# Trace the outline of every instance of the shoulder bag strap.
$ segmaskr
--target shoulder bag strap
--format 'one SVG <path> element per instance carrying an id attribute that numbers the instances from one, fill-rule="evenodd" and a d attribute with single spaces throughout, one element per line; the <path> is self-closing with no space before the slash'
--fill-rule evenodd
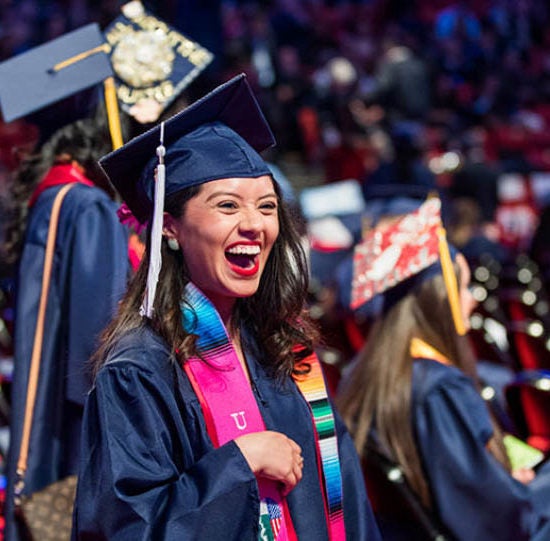
<path id="1" fill-rule="evenodd" d="M 64 197 L 75 184 L 71 183 L 62 187 L 55 198 L 52 208 L 48 231 L 44 262 L 41 292 L 36 325 L 27 387 L 27 391 L 23 429 L 17 468 L 17 474 L 18 482 L 16 486 L 16 493 L 20 495 L 24 484 L 24 477 L 27 467 L 30 434 L 32 425 L 40 365 L 44 330 L 44 323 L 50 283 L 52 264 L 56 241 L 60 210 Z"/>

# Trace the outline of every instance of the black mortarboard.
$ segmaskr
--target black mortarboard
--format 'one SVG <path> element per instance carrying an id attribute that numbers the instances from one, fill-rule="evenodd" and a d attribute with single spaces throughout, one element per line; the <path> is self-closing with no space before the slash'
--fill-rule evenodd
<path id="1" fill-rule="evenodd" d="M 5 61 L 0 64 L 0 102 L 4 119 L 7 122 L 24 116 L 55 103 L 65 98 L 102 82 L 113 74 L 108 55 L 105 50 L 103 37 L 97 24 L 90 24 Z M 81 54 L 88 55 L 83 58 L 59 69 L 55 69 L 55 65 Z"/>
<path id="2" fill-rule="evenodd" d="M 163 132 L 163 143 L 166 150 L 165 160 L 166 172 L 166 193 L 170 194 L 190 186 L 217 179 L 235 177 L 257 177 L 272 173 L 258 153 L 275 144 L 272 132 L 245 77 L 242 73 L 228 81 L 168 120 L 131 140 L 122 147 L 102 158 L 100 164 L 136 218 L 143 223 L 149 219 L 153 208 L 154 169 L 157 163 L 156 152 L 161 140 L 161 125 Z"/>
<path id="3" fill-rule="evenodd" d="M 94 23 L 85 26 L 5 61 L 0 64 L 0 104 L 5 122 L 8 122 L 48 108 L 61 101 L 107 81 L 114 75 L 107 53 L 108 47 L 105 43 L 98 25 Z M 118 130 L 118 106 L 106 94 L 110 128 Z M 76 111 L 75 116 L 87 116 L 81 111 Z M 67 123 L 76 119 L 67 117 Z M 112 122 L 116 122 L 117 128 L 113 128 Z"/>
<path id="4" fill-rule="evenodd" d="M 110 57 L 116 78 L 117 94 L 121 108 L 130 113 L 132 108 L 142 100 L 153 99 L 160 105 L 158 114 L 170 104 L 213 60 L 213 54 L 202 46 L 182 34 L 175 29 L 146 11 L 139 0 L 134 0 L 120 7 L 122 14 L 107 27 L 104 33 L 105 39 L 110 46 Z"/>

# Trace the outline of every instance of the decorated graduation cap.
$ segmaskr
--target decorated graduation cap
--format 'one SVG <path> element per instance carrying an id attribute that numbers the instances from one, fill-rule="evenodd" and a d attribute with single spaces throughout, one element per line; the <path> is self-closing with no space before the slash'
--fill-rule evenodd
<path id="1" fill-rule="evenodd" d="M 114 148 L 121 146 L 122 141 L 112 68 L 107 53 L 108 47 L 105 43 L 98 25 L 94 23 L 73 31 L 58 38 L 5 61 L 0 64 L 0 104 L 4 120 L 8 122 L 48 108 L 67 98 L 103 83 L 105 91 L 105 98 L 110 130 Z"/>
<path id="2" fill-rule="evenodd" d="M 417 210 L 402 217 L 390 224 L 380 225 L 369 232 L 361 242 L 355 246 L 353 261 L 353 273 L 350 308 L 357 309 L 377 295 L 391 290 L 408 280 L 414 281 L 415 277 L 427 279 L 430 269 L 440 269 L 444 279 L 452 315 L 457 333 L 463 336 L 466 332 L 461 313 L 457 280 L 445 231 L 441 221 L 441 204 L 439 198 L 429 197 Z"/>
<path id="3" fill-rule="evenodd" d="M 275 144 L 275 138 L 243 73 L 218 87 L 177 114 L 128 142 L 124 146 L 102 158 L 100 164 L 130 210 L 141 224 L 151 220 L 151 240 L 149 274 L 142 314 L 151 317 L 160 263 L 160 249 L 165 195 L 170 195 L 189 187 L 224 178 L 255 178 L 271 174 L 271 170 L 258 153 Z"/>
<path id="4" fill-rule="evenodd" d="M 158 106 L 150 122 L 156 120 L 160 114 L 213 60 L 213 54 L 196 42 L 190 39 L 147 11 L 139 0 L 134 0 L 121 6 L 121 14 L 105 29 L 104 36 L 109 45 L 109 54 L 115 74 L 117 96 L 122 108 L 127 112 L 135 116 L 134 109 L 142 103 L 154 101 Z"/>

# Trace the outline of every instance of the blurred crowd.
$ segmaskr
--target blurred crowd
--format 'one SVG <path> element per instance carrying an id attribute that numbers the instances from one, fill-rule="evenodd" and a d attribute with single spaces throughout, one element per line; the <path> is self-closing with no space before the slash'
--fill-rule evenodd
<path id="1" fill-rule="evenodd" d="M 449 239 L 468 258 L 478 307 L 472 318 L 472 341 L 478 357 L 510 369 L 514 375 L 531 370 L 550 370 L 550 321 L 547 292 L 550 273 L 550 4 L 537 0 L 289 0 L 253 1 L 221 0 L 168 0 L 143 2 L 146 8 L 214 53 L 215 60 L 186 91 L 190 101 L 235 74 L 246 73 L 278 141 L 268 160 L 288 184 L 298 206 L 306 190 L 353 180 L 363 199 L 362 215 L 349 229 L 356 242 L 365 229 L 365 209 L 373 209 L 372 202 L 400 194 L 419 199 L 434 191 L 440 195 Z M 115 0 L 0 0 L 0 62 L 93 21 L 104 28 L 118 16 L 122 2 Z M 312 245 L 313 276 L 312 311 L 325 330 L 327 371 L 335 370 L 335 390 L 339 372 L 363 345 L 369 318 L 349 311 L 335 271 L 350 254 L 351 242 L 343 247 L 319 238 Z M 8 194 L 8 179 L 19 163 L 13 148 L 32 148 L 40 138 L 40 127 L 19 120 L 9 124 L 0 122 L 0 213 Z M 10 354 L 10 336 L 10 268 L 1 263 L 0 351 Z M 521 436 L 531 436 L 528 419 L 513 414 L 508 421 Z M 550 451 L 550 429 L 547 421 L 542 430 L 541 450 Z M 0 393 L 0 418 L 8 407 Z M 343 210 L 340 224 L 349 218 Z M 329 234 L 338 234 L 333 224 Z"/>

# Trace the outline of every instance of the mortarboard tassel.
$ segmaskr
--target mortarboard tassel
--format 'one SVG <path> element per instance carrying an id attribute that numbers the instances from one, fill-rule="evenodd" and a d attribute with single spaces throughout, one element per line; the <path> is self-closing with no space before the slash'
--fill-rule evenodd
<path id="1" fill-rule="evenodd" d="M 115 84 L 113 77 L 108 77 L 104 82 L 104 94 L 108 120 L 109 130 L 111 137 L 113 150 L 120 148 L 123 144 L 118 103 Z"/>
<path id="2" fill-rule="evenodd" d="M 80 53 L 64 60 L 54 65 L 50 70 L 52 72 L 57 72 L 80 61 L 85 59 L 94 54 L 101 52 L 106 53 L 110 53 L 110 46 L 105 43 L 98 46 Z"/>
<path id="3" fill-rule="evenodd" d="M 438 243 L 441 267 L 453 319 L 457 334 L 462 336 L 466 334 L 466 329 L 462 318 L 462 314 L 460 308 L 460 301 L 458 291 L 458 285 L 446 237 L 446 230 L 441 226 L 438 230 Z"/>
<path id="4" fill-rule="evenodd" d="M 164 144 L 164 121 L 160 125 L 160 144 L 156 150 L 159 162 L 156 169 L 155 178 L 154 206 L 152 219 L 149 264 L 146 289 L 144 298 L 140 310 L 140 315 L 151 318 L 153 313 L 154 302 L 160 269 L 162 264 L 161 255 L 161 245 L 163 224 L 164 206 L 165 182 L 165 169 L 164 158 L 166 151 Z"/>

